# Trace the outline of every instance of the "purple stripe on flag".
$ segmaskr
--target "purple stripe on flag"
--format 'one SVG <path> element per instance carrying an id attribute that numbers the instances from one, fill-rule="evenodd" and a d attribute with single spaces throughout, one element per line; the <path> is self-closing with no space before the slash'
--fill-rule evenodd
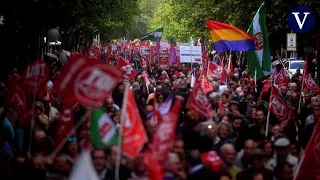
<path id="1" fill-rule="evenodd" d="M 232 50 L 237 51 L 244 51 L 244 52 L 248 51 L 255 50 L 255 46 L 254 41 L 250 39 L 245 39 L 247 40 L 237 40 L 233 41 L 223 40 L 215 42 L 214 45 L 215 48 L 217 53 L 225 52 L 228 51 Z"/>
<path id="2" fill-rule="evenodd" d="M 171 47 L 170 50 L 170 58 L 169 59 L 171 63 L 175 63 L 176 61 L 176 48 L 175 47 Z"/>

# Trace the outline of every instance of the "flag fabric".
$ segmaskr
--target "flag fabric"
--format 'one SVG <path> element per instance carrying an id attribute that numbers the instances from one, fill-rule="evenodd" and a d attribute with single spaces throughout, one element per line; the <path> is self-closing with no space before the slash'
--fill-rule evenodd
<path id="1" fill-rule="evenodd" d="M 207 151 L 209 152 L 205 152 L 201 153 L 200 157 L 201 157 L 202 162 L 206 165 L 211 169 L 216 172 L 219 172 L 221 170 L 222 162 L 221 158 L 218 155 L 215 151 Z"/>
<path id="2" fill-rule="evenodd" d="M 148 139 L 146 135 L 138 109 L 135 100 L 132 90 L 127 86 L 125 91 L 123 104 L 122 109 L 123 107 L 125 111 L 124 117 L 125 118 L 121 120 L 121 123 L 123 127 L 123 136 L 122 145 L 123 153 L 127 156 L 131 158 L 135 158 L 140 152 L 143 146 L 147 141 Z"/>
<path id="3" fill-rule="evenodd" d="M 265 8 L 264 3 L 263 3 L 258 10 L 250 26 L 249 25 L 248 33 L 253 36 L 254 36 L 254 41 L 256 49 L 255 51 L 251 51 L 246 53 L 247 60 L 248 64 L 248 68 L 250 73 L 252 77 L 256 77 L 257 80 L 269 75 L 272 73 L 272 70 L 269 43 L 266 23 L 266 19 Z"/>
<path id="4" fill-rule="evenodd" d="M 210 20 L 207 20 L 206 23 L 209 31 L 217 53 L 225 52 L 228 51 L 232 50 L 239 51 L 248 51 L 255 50 L 254 38 L 252 36 L 245 32 L 231 25 L 218 22 Z"/>
<path id="5" fill-rule="evenodd" d="M 220 82 L 223 82 L 223 84 L 226 80 L 226 75 L 224 71 L 224 68 L 223 67 L 218 65 L 215 63 L 209 62 L 208 69 L 208 75 L 220 80 Z"/>
<path id="6" fill-rule="evenodd" d="M 288 124 L 293 118 L 294 117 L 292 109 L 288 106 L 287 102 L 281 98 L 278 88 L 272 86 L 270 98 L 268 111 L 272 112 L 278 119 L 281 124 Z"/>
<path id="7" fill-rule="evenodd" d="M 171 63 L 175 63 L 176 61 L 176 47 L 172 46 L 171 48 L 170 46 L 170 54 L 169 59 Z"/>
<path id="8" fill-rule="evenodd" d="M 180 100 L 176 99 L 170 111 L 167 116 L 165 116 L 162 122 L 158 127 L 156 131 L 152 140 L 148 146 L 148 149 L 144 152 L 146 153 L 150 153 L 156 157 L 157 157 L 158 162 L 162 172 L 164 172 L 165 164 L 169 153 L 171 149 L 174 142 L 175 132 L 178 123 L 179 117 L 181 110 L 181 104 Z"/>
<path id="9" fill-rule="evenodd" d="M 148 176 L 150 180 L 163 180 L 163 175 L 164 177 L 163 170 L 161 168 L 157 159 L 157 156 L 152 154 L 151 152 L 146 152 L 148 153 L 142 153 L 142 155 L 146 169 L 148 173 Z"/>
<path id="10" fill-rule="evenodd" d="M 123 72 L 124 72 L 125 76 L 132 80 L 134 80 L 136 75 L 136 73 L 131 64 L 121 56 L 119 56 L 117 60 L 117 64 L 116 67 Z"/>
<path id="11" fill-rule="evenodd" d="M 294 178 L 294 180 L 315 180 L 319 178 L 320 176 L 320 150 L 319 146 L 320 140 L 320 125 L 319 121 L 318 121 L 311 137 L 305 150 L 300 162 L 299 167 L 296 174 Z"/>
<path id="12" fill-rule="evenodd" d="M 198 115 L 205 117 L 207 119 L 211 119 L 212 117 L 212 106 L 202 88 L 201 87 L 200 81 L 196 80 L 195 85 L 193 89 L 192 93 L 189 99 L 187 104 L 187 108 L 188 108 Z"/>
<path id="13" fill-rule="evenodd" d="M 149 40 L 154 42 L 157 41 L 158 38 L 160 40 L 162 36 L 163 30 L 163 28 L 158 28 L 160 29 L 156 29 L 156 30 L 145 35 L 140 38 L 142 42 L 143 41 Z"/>
<path id="14" fill-rule="evenodd" d="M 283 86 L 288 87 L 289 83 L 290 83 L 290 79 L 288 79 L 284 69 L 284 67 L 283 67 L 278 74 L 275 79 L 275 81 L 277 84 L 279 88 Z"/>
<path id="15" fill-rule="evenodd" d="M 319 95 L 320 95 L 320 89 L 318 85 L 317 85 L 313 79 L 311 74 L 308 71 L 308 65 L 307 60 L 308 62 L 307 57 L 304 64 L 303 75 L 303 89 L 309 89 L 313 92 Z"/>
<path id="16" fill-rule="evenodd" d="M 172 103 L 174 99 L 174 95 L 172 94 L 170 94 L 164 102 L 157 107 L 157 108 L 162 116 L 164 116 L 168 114 L 170 110 Z"/>
<path id="17" fill-rule="evenodd" d="M 202 73 L 199 78 L 199 81 L 202 89 L 205 95 L 206 95 L 210 92 L 213 91 L 213 87 L 211 83 L 209 81 L 206 74 Z"/>
<path id="18" fill-rule="evenodd" d="M 121 79 L 123 73 L 116 68 L 109 65 L 102 61 L 94 59 L 89 59 L 87 57 L 80 55 L 74 55 L 76 56 L 71 56 L 67 63 L 63 67 L 60 74 L 53 85 L 52 92 L 58 94 L 63 97 L 66 101 L 83 103 L 85 105 L 92 107 L 97 108 L 101 107 L 103 103 L 106 98 L 113 90 Z"/>
<path id="19" fill-rule="evenodd" d="M 35 90 L 38 92 L 43 93 L 43 91 L 46 91 L 47 83 L 50 79 L 50 69 L 48 65 L 42 60 L 37 60 L 27 66 L 22 77 L 22 80 L 23 84 L 22 83 L 23 88 L 27 94 L 33 97 L 34 92 Z"/>
<path id="20" fill-rule="evenodd" d="M 67 137 L 68 133 L 72 130 L 74 126 L 73 111 L 73 107 L 72 103 L 67 101 L 67 102 L 64 103 L 62 107 L 60 120 L 58 123 L 57 133 L 55 139 L 55 143 L 57 147 L 59 143 L 61 143 L 64 138 Z"/>
<path id="21" fill-rule="evenodd" d="M 72 171 L 69 179 L 72 180 L 100 180 L 100 178 L 97 173 L 94 167 L 93 166 L 91 155 L 92 154 L 88 151 L 84 150 L 79 156 L 74 167 Z"/>
<path id="22" fill-rule="evenodd" d="M 206 48 L 203 43 L 202 48 L 202 62 L 203 70 L 206 74 L 208 68 L 208 64 L 207 53 Z"/>
<path id="23" fill-rule="evenodd" d="M 105 112 L 101 109 L 93 109 L 91 113 L 90 132 L 89 137 L 92 144 L 95 148 L 102 148 L 103 144 L 110 145 L 115 145 L 117 144 L 118 136 L 117 128 L 115 124 L 114 123 Z"/>

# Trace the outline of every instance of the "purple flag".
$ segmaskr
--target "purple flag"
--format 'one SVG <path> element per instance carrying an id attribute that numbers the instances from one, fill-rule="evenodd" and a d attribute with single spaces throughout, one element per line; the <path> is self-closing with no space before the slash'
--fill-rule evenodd
<path id="1" fill-rule="evenodd" d="M 278 74 L 276 66 L 273 71 L 272 76 L 275 77 L 278 75 Z"/>
<path id="2" fill-rule="evenodd" d="M 176 48 L 175 47 L 171 47 L 170 49 L 170 53 L 169 60 L 171 63 L 175 63 L 176 61 Z"/>
<path id="3" fill-rule="evenodd" d="M 158 36 L 156 39 L 156 52 L 159 57 L 160 54 L 160 39 Z"/>

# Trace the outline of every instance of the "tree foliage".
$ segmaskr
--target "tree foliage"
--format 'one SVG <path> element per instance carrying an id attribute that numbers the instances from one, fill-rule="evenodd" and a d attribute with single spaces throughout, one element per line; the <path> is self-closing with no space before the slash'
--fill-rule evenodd
<path id="1" fill-rule="evenodd" d="M 103 39 L 110 39 L 118 37 L 125 37 L 129 35 L 135 24 L 135 19 L 139 12 L 137 0 L 75 0 L 71 1 L 67 0 L 60 0 L 59 4 L 61 19 L 65 22 L 61 23 L 62 29 L 76 31 L 78 31 L 85 35 L 92 35 L 98 33 L 100 33 Z"/>
<path id="2" fill-rule="evenodd" d="M 199 1 L 195 0 L 164 0 L 161 4 L 155 11 L 149 25 L 153 28 L 162 27 L 164 28 L 164 38 L 184 42 L 188 41 L 190 37 L 205 37 L 206 39 L 210 39 L 208 31 L 205 24 L 205 20 L 210 19 L 231 24 L 243 30 L 247 30 L 254 16 L 262 2 L 263 1 L 241 0 L 203 0 Z M 290 31 L 287 25 L 287 17 L 289 10 L 297 5 L 304 5 L 313 8 L 315 13 L 320 14 L 319 8 L 314 8 L 318 6 L 317 1 L 297 0 L 288 1 L 286 0 L 270 0 L 265 2 L 267 18 L 267 24 L 271 42 L 274 40 L 278 40 L 278 36 L 279 32 L 284 34 Z"/>

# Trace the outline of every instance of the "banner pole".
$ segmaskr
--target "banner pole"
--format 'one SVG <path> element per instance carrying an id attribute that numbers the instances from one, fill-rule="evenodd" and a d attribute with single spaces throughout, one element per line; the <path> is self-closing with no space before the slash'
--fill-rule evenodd
<path id="1" fill-rule="evenodd" d="M 128 93 L 130 87 L 130 83 L 127 83 L 125 88 L 123 102 L 120 117 L 119 135 L 118 138 L 118 151 L 116 163 L 115 172 L 115 178 L 116 180 L 120 180 L 120 176 L 119 176 L 121 160 L 122 148 L 122 126 L 125 120 L 126 115 L 127 97 L 126 97 Z"/>

